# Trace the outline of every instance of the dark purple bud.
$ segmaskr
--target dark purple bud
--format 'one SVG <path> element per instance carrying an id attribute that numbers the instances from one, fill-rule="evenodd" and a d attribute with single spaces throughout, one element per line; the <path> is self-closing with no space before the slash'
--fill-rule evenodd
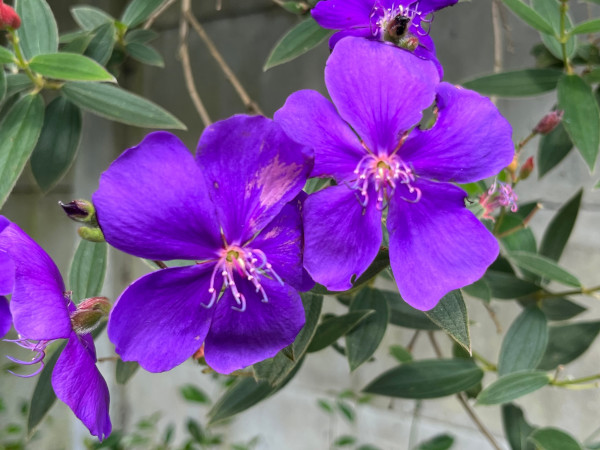
<path id="1" fill-rule="evenodd" d="M 561 121 L 563 116 L 564 111 L 551 111 L 542 118 L 536 126 L 533 131 L 540 134 L 544 135 L 549 133 L 556 128 Z"/>
<path id="2" fill-rule="evenodd" d="M 86 200 L 74 200 L 68 203 L 63 203 L 59 201 L 59 204 L 63 209 L 69 218 L 75 221 L 85 223 L 89 223 L 97 225 L 95 210 L 94 206 L 90 201 Z"/>

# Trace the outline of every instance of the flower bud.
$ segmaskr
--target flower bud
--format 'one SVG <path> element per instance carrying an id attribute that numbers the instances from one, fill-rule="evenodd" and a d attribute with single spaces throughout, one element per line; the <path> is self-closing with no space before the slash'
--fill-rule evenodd
<path id="1" fill-rule="evenodd" d="M 77 334 L 83 334 L 92 332 L 110 312 L 112 305 L 106 297 L 95 297 L 86 299 L 79 304 L 75 312 L 71 314 L 71 321 L 73 329 Z"/>
<path id="2" fill-rule="evenodd" d="M 533 157 L 529 157 L 526 161 L 521 167 L 518 178 L 520 180 L 524 180 L 528 178 L 532 172 L 534 168 L 534 162 Z"/>
<path id="3" fill-rule="evenodd" d="M 105 238 L 101 229 L 96 227 L 84 227 L 86 226 L 78 228 L 78 233 L 81 238 L 93 242 L 105 242 Z"/>
<path id="4" fill-rule="evenodd" d="M 16 12 L 11 6 L 7 5 L 6 6 L 2 0 L 0 0 L 0 29 L 10 28 L 15 29 L 19 28 L 21 24 L 21 20 L 19 16 Z"/>
<path id="5" fill-rule="evenodd" d="M 556 128 L 557 125 L 561 122 L 563 115 L 564 111 L 551 111 L 542 118 L 536 126 L 533 131 L 540 134 L 544 135 L 549 133 Z"/>
<path id="6" fill-rule="evenodd" d="M 74 200 L 68 203 L 63 203 L 59 201 L 59 204 L 63 209 L 69 218 L 77 222 L 86 223 L 97 225 L 96 215 L 94 206 L 90 201 L 86 200 Z"/>

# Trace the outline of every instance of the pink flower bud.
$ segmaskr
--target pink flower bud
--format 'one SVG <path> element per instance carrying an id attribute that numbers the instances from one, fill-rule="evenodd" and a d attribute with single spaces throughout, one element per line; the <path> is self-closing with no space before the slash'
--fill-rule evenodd
<path id="1" fill-rule="evenodd" d="M 21 24 L 21 20 L 19 16 L 13 8 L 9 5 L 5 5 L 3 1 L 0 0 L 0 28 L 11 28 L 15 29 L 19 28 Z"/>
<path id="2" fill-rule="evenodd" d="M 551 111 L 542 118 L 536 126 L 533 131 L 540 134 L 544 135 L 549 133 L 556 128 L 557 125 L 561 122 L 563 115 L 563 111 Z"/>
<path id="3" fill-rule="evenodd" d="M 83 300 L 77 307 L 76 311 L 71 314 L 71 321 L 74 331 L 78 334 L 83 334 L 91 332 L 100 324 L 101 320 L 108 316 L 112 306 L 108 299 L 105 297 L 94 297 Z"/>
<path id="4" fill-rule="evenodd" d="M 532 172 L 534 168 L 534 161 L 533 157 L 529 157 L 526 161 L 521 167 L 519 174 L 519 180 L 524 180 L 529 177 Z"/>

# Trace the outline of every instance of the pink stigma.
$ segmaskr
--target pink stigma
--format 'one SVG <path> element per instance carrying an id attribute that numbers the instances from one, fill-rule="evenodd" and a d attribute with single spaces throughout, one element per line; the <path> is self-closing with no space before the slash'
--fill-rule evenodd
<path id="1" fill-rule="evenodd" d="M 236 245 L 230 245 L 220 251 L 220 256 L 216 263 L 211 276 L 210 285 L 208 292 L 212 295 L 208 304 L 203 304 L 204 307 L 211 308 L 215 303 L 223 287 L 231 289 L 233 295 L 238 307 L 232 307 L 232 309 L 242 312 L 246 310 L 246 300 L 244 295 L 238 290 L 234 276 L 235 273 L 251 282 L 257 291 L 262 294 L 263 302 L 268 302 L 268 298 L 266 293 L 260 282 L 262 276 L 270 276 L 283 285 L 283 282 L 272 267 L 263 251 L 256 249 L 243 248 Z M 219 273 L 223 279 L 219 288 L 215 288 L 216 277 Z"/>
<path id="2" fill-rule="evenodd" d="M 479 201 L 484 210 L 483 218 L 492 220 L 493 221 L 496 219 L 491 215 L 497 208 L 504 207 L 508 207 L 512 212 L 516 212 L 518 209 L 518 197 L 517 195 L 508 184 L 496 180 L 488 190 L 487 192 L 481 195 Z"/>

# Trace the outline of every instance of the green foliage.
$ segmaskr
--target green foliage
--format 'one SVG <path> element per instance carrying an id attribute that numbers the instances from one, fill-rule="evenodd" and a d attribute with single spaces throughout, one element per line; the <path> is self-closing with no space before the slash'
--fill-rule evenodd
<path id="1" fill-rule="evenodd" d="M 570 435 L 556 428 L 540 428 L 532 432 L 529 438 L 536 445 L 539 450 L 583 450 L 581 445 Z"/>
<path id="2" fill-rule="evenodd" d="M 562 75 L 562 71 L 551 69 L 525 69 L 515 71 L 505 72 L 484 76 L 462 83 L 463 87 L 474 90 L 488 96 L 495 95 L 505 97 L 517 97 L 538 95 L 555 89 Z"/>
<path id="3" fill-rule="evenodd" d="M 72 299 L 76 304 L 85 299 L 98 296 L 101 292 L 107 267 L 107 258 L 108 246 L 105 242 L 99 243 L 81 240 L 75 253 L 71 266 L 69 274 L 69 282 L 72 293 Z"/>
<path id="4" fill-rule="evenodd" d="M 533 9 L 553 27 L 554 34 L 547 34 L 540 31 L 540 37 L 548 50 L 558 59 L 562 59 L 562 48 L 560 43 L 556 36 L 560 36 L 560 24 L 561 18 L 560 5 L 558 0 L 532 0 L 531 4 Z M 572 38 L 567 41 L 566 46 L 566 52 L 568 57 L 572 57 L 575 51 L 577 43 L 576 39 Z M 565 28 L 571 28 L 572 24 L 568 13 L 565 17 Z"/>
<path id="5" fill-rule="evenodd" d="M 548 258 L 532 253 L 520 251 L 514 251 L 507 256 L 519 267 L 532 272 L 538 275 L 546 278 L 569 286 L 580 287 L 581 285 L 580 281 L 574 276 L 562 268 L 558 266 L 555 262 Z"/>
<path id="6" fill-rule="evenodd" d="M 425 315 L 434 323 L 446 332 L 453 339 L 466 350 L 470 353 L 471 349 L 469 322 L 467 310 L 460 290 L 455 290 L 445 295 L 433 309 L 425 312 Z"/>
<path id="7" fill-rule="evenodd" d="M 315 352 L 324 349 L 332 344 L 351 330 L 360 322 L 375 312 L 372 310 L 359 310 L 353 311 L 341 316 L 336 316 L 325 319 L 318 327 L 312 340 L 308 348 L 307 352 Z"/>
<path id="8" fill-rule="evenodd" d="M 15 9 L 21 19 L 22 23 L 17 32 L 24 57 L 28 60 L 38 55 L 58 52 L 58 29 L 51 8 L 45 0 L 15 0 Z"/>
<path id="9" fill-rule="evenodd" d="M 593 322 L 580 322 L 568 324 L 555 325 L 550 327 L 548 344 L 544 355 L 541 361 L 538 365 L 538 369 L 549 370 L 555 369 L 560 364 L 564 365 L 573 361 L 583 354 L 591 345 L 600 331 L 600 320 Z"/>
<path id="10" fill-rule="evenodd" d="M 559 164 L 569 153 L 573 147 L 572 141 L 561 122 L 556 128 L 546 135 L 542 136 L 539 142 L 538 152 L 536 160 L 538 165 L 538 173 L 540 178 L 542 177 Z"/>
<path id="11" fill-rule="evenodd" d="M 502 407 L 502 417 L 504 432 L 512 450 L 535 450 L 532 442 L 528 442 L 527 439 L 531 432 L 535 430 L 526 420 L 522 409 L 513 404 L 504 404 Z"/>
<path id="12" fill-rule="evenodd" d="M 196 386 L 189 384 L 181 387 L 180 391 L 181 394 L 187 401 L 202 404 L 209 404 L 210 400 L 206 393 Z"/>
<path id="13" fill-rule="evenodd" d="M 531 27 L 539 31 L 550 35 L 554 35 L 554 30 L 551 24 L 537 12 L 526 4 L 520 0 L 503 0 L 503 3 L 517 16 Z"/>
<path id="14" fill-rule="evenodd" d="M 118 383 L 124 385 L 129 381 L 140 367 L 138 363 L 134 361 L 123 361 L 119 359 L 116 363 L 116 367 L 115 378 Z"/>
<path id="15" fill-rule="evenodd" d="M 163 0 L 132 0 L 127 7 L 124 12 L 121 20 L 127 27 L 132 28 L 140 24 L 148 18 L 161 4 Z"/>
<path id="16" fill-rule="evenodd" d="M 539 251 L 540 255 L 545 256 L 555 261 L 559 260 L 573 229 L 580 208 L 583 190 L 580 190 L 559 209 L 546 229 Z"/>
<path id="17" fill-rule="evenodd" d="M 537 371 L 520 371 L 501 376 L 501 377 L 482 391 L 477 398 L 478 405 L 490 405 L 507 403 L 515 399 L 535 391 L 547 385 L 550 381 L 550 377 L 545 372 Z"/>
<path id="18" fill-rule="evenodd" d="M 454 443 L 454 439 L 451 435 L 445 434 L 441 434 L 431 438 L 426 441 L 419 444 L 416 448 L 416 450 L 447 450 L 452 447 Z"/>
<path id="19" fill-rule="evenodd" d="M 84 5 L 86 6 L 76 6 L 71 8 L 71 13 L 74 19 L 83 30 L 91 31 L 103 25 L 108 22 L 113 22 L 114 18 L 101 9 L 91 6 Z"/>

